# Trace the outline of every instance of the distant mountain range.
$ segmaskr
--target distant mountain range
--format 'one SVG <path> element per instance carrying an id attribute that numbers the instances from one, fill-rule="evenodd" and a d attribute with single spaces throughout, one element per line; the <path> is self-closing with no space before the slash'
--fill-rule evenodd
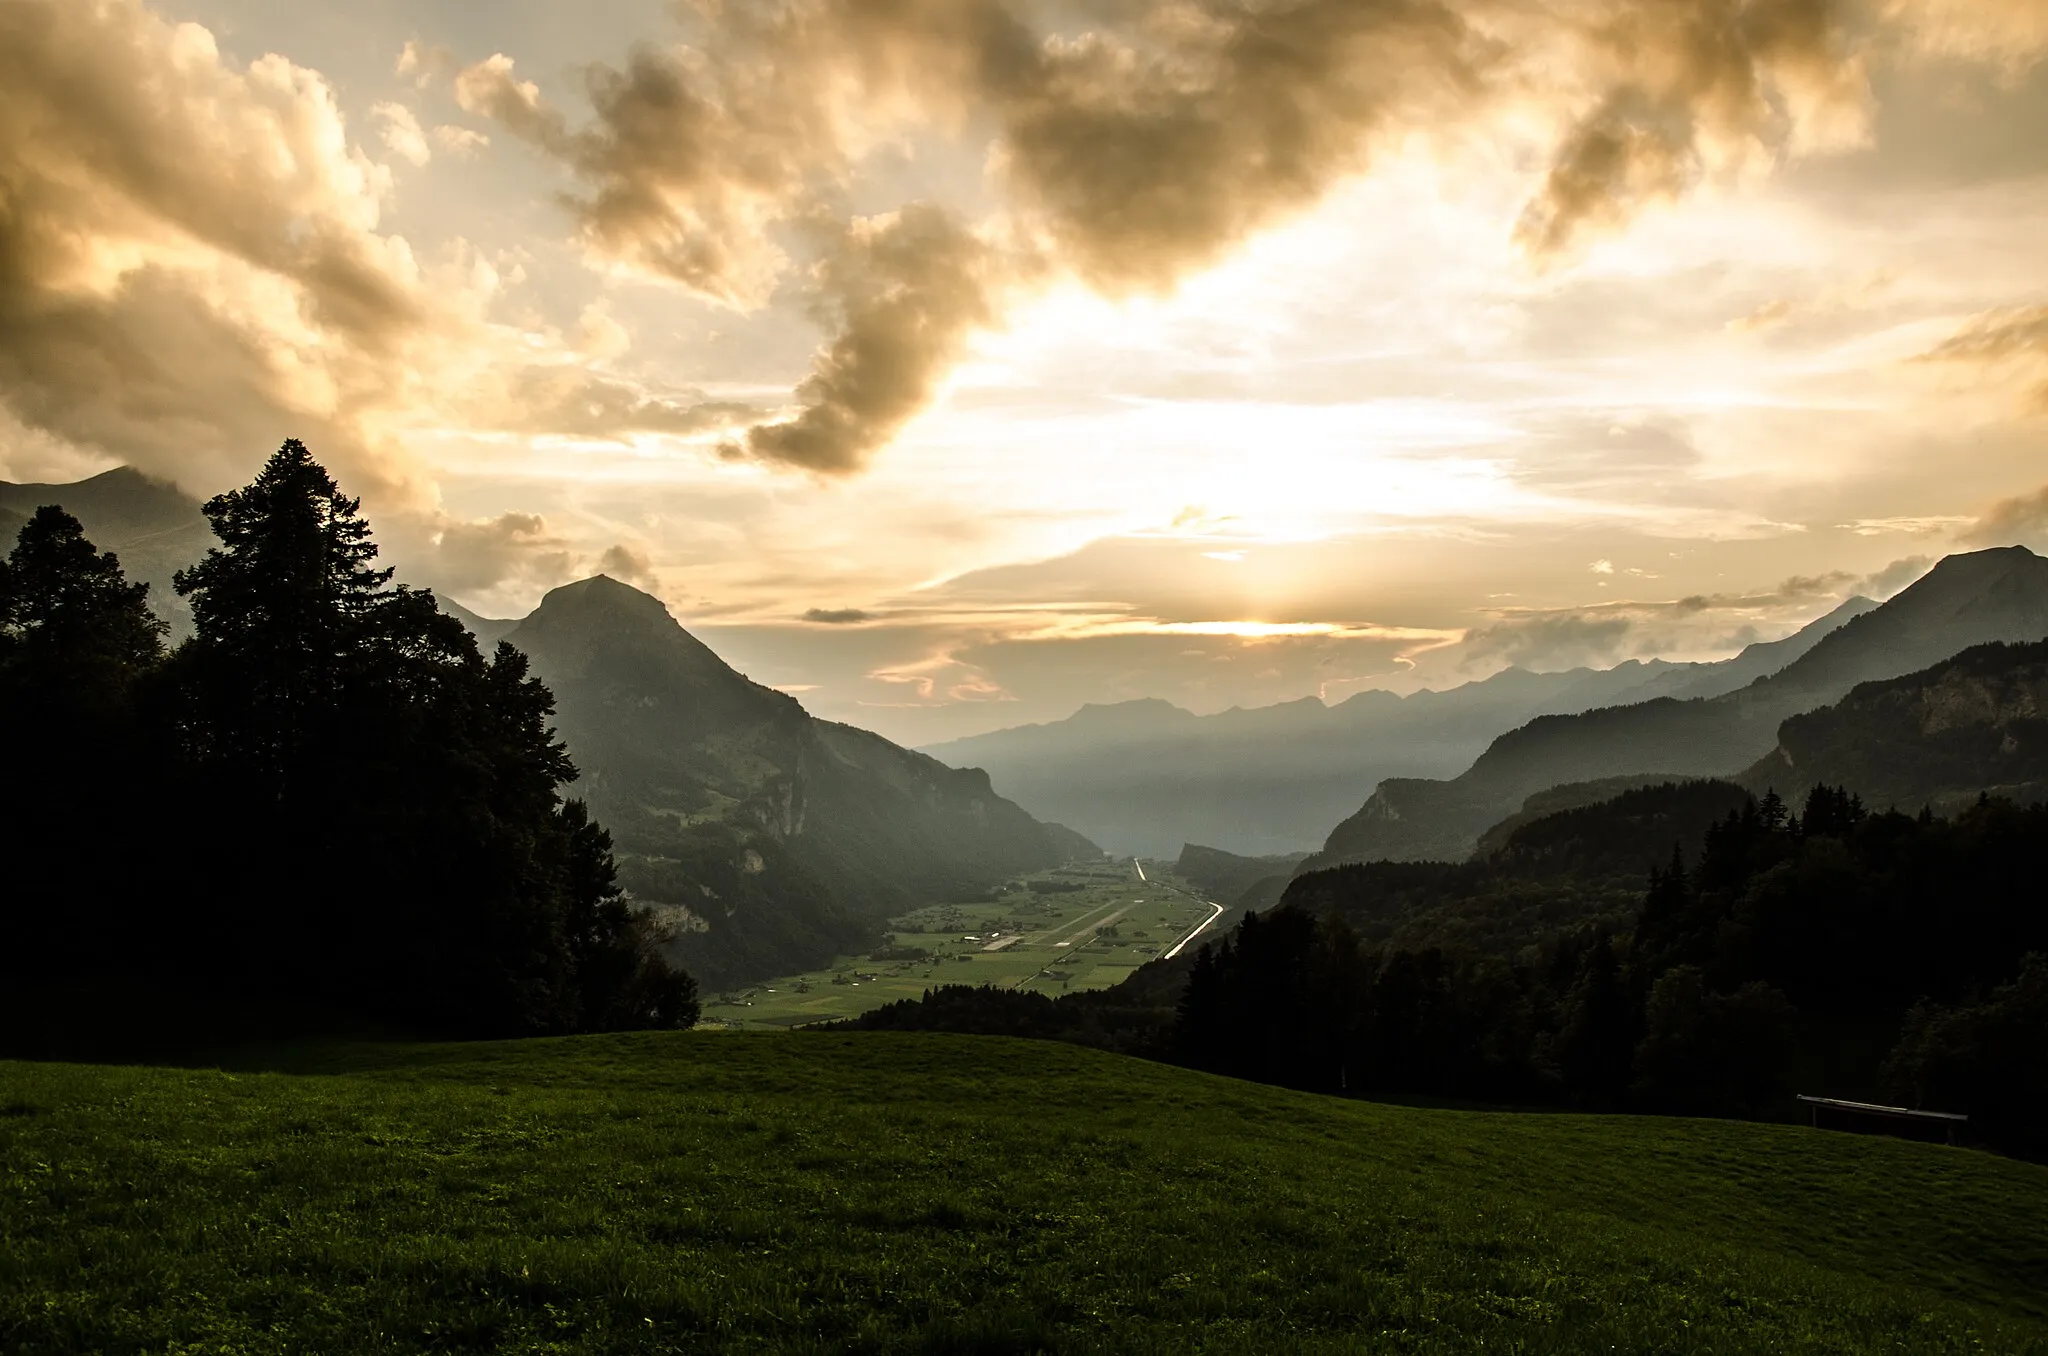
<path id="1" fill-rule="evenodd" d="M 1009 876 L 1101 854 L 1092 842 L 1055 825 L 1042 824 L 994 791 L 985 772 L 956 770 L 860 729 L 812 718 L 794 698 L 746 680 L 678 624 L 658 599 L 600 575 L 552 590 L 532 614 L 517 622 L 483 620 L 450 603 L 444 606 L 487 642 L 502 638 L 524 652 L 557 698 L 557 726 L 585 777 L 574 788 L 615 836 L 623 880 L 636 896 L 671 910 L 679 960 L 714 987 L 817 964 L 839 952 L 869 947 L 886 917 L 924 902 L 977 896 Z"/>
<path id="2" fill-rule="evenodd" d="M 1679 777 L 1735 776 L 1772 752 L 1785 721 L 1837 701 L 1861 683 L 1911 673 L 1985 642 L 2035 641 L 2048 634 L 2048 561 L 2018 546 L 1948 556 L 1927 575 L 1894 598 L 1827 633 L 1776 672 L 1722 695 L 1681 700 L 1669 697 L 1535 719 L 1496 738 L 1466 772 L 1451 780 L 1391 779 L 1382 782 L 1363 806 L 1331 833 L 1322 852 L 1304 862 L 1303 871 L 1346 862 L 1380 860 L 1458 860 L 1468 855 L 1490 827 L 1521 810 L 1527 797 L 1549 791 L 1553 809 L 1579 784 L 1590 801 L 1635 783 Z"/>
<path id="3" fill-rule="evenodd" d="M 1788 638 L 1752 645 L 1730 660 L 1700 664 L 1630 661 L 1610 669 L 1539 673 L 1513 668 L 1477 683 L 1405 696 L 1379 690 L 1362 692 L 1333 707 L 1315 698 L 1201 717 L 1157 699 L 1088 706 L 1063 722 L 1007 729 L 923 749 L 953 766 L 984 768 L 1007 794 L 1037 815 L 1073 825 L 1116 852 L 1165 858 L 1190 841 L 1249 856 L 1313 850 L 1373 785 L 1385 779 L 1447 777 L 1470 764 L 1496 736 L 1538 717 L 1661 698 L 1674 701 L 1719 696 L 1787 666 L 1839 627 L 1877 605 L 1856 597 Z"/>

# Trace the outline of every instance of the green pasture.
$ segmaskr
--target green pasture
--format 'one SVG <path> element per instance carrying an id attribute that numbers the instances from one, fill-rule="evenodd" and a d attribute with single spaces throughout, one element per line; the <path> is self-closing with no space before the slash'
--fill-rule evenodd
<path id="1" fill-rule="evenodd" d="M 923 1034 L 669 1034 L 303 1053 L 265 1071 L 0 1063 L 0 1353 L 1263 1352 L 2048 1352 L 2048 1170 L 1970 1151 L 1775 1125 L 1419 1109 L 1316 1098 L 1054 1044 Z"/>
<path id="2" fill-rule="evenodd" d="M 1153 880 L 1140 882 L 1129 862 L 1038 873 L 1015 882 L 994 901 L 934 905 L 890 921 L 891 947 L 877 955 L 842 956 L 824 968 L 704 996 L 704 1024 L 732 1029 L 776 1029 L 852 1017 L 901 998 L 915 998 L 940 984 L 1001 985 L 1051 994 L 1108 987 L 1170 949 L 1214 912 L 1193 887 L 1146 867 Z M 1079 890 L 1037 894 L 1031 884 L 1080 885 Z M 926 953 L 917 959 L 890 959 L 890 953 Z"/>

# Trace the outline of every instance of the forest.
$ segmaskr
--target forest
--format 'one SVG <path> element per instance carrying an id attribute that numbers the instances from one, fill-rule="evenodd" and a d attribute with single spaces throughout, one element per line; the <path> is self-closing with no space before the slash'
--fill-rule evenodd
<path id="1" fill-rule="evenodd" d="M 421 1033 L 478 1036 L 690 1026 L 698 1011 L 694 980 L 663 959 L 659 937 L 619 891 L 609 834 L 560 789 L 578 774 L 550 724 L 554 700 L 520 652 L 502 642 L 489 657 L 428 592 L 393 584 L 358 506 L 296 439 L 285 443 L 250 484 L 205 504 L 218 545 L 175 579 L 197 633 L 170 650 L 147 593 L 59 507 L 39 508 L 0 567 L 0 695 L 15 766 L 0 785 L 0 808 L 17 844 L 1 918 L 0 968 L 15 983 L 82 983 L 296 1001 Z"/>
<path id="2" fill-rule="evenodd" d="M 1560 931 L 1512 955 L 1362 940 L 1360 925 L 1381 909 L 1385 873 L 1414 877 L 1422 865 L 1347 867 L 1298 878 L 1278 908 L 1247 916 L 1227 938 L 1200 949 L 1182 978 L 1158 963 L 1108 993 L 1040 999 L 954 987 L 871 1014 L 851 1026 L 967 1030 L 1058 1037 L 1294 1088 L 1360 1096 L 1417 1096 L 1456 1102 L 1754 1117 L 1781 1115 L 1802 1076 L 1825 1088 L 1970 1114 L 1983 1141 L 2031 1157 L 2048 1150 L 2048 916 L 2038 884 L 2039 843 L 2048 837 L 2048 809 L 1987 799 L 1952 819 L 1869 812 L 1852 793 L 1822 785 L 1795 815 L 1774 793 L 1747 800 L 1707 826 L 1695 853 L 1676 844 L 1621 927 L 1600 920 Z"/>

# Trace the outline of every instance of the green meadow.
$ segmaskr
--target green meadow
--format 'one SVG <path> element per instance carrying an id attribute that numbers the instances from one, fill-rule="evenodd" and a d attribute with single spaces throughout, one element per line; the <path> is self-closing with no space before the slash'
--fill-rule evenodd
<path id="1" fill-rule="evenodd" d="M 1439 1110 L 1323 1099 L 1053 1044 L 938 1035 L 799 1034 L 644 1034 L 457 1046 L 363 1046 L 304 1051 L 259 1071 L 0 1062 L 0 1350 L 10 1353 L 569 1352 L 2048 1352 L 2048 1169 L 1970 1151 L 1763 1124 Z"/>
<path id="2" fill-rule="evenodd" d="M 1020 878 L 993 901 L 938 904 L 890 920 L 888 942 L 871 954 L 842 956 L 819 969 L 704 997 L 703 1024 L 730 1029 L 776 1030 L 851 1017 L 942 984 L 994 985 L 1052 994 L 1109 987 L 1175 946 L 1216 912 L 1191 884 L 1163 875 L 1163 865 L 1146 867 L 1150 881 L 1139 881 L 1130 863 L 1068 867 Z"/>

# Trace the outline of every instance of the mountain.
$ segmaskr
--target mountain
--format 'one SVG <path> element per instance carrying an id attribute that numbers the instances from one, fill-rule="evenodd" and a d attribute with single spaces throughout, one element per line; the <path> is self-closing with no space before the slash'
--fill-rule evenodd
<path id="1" fill-rule="evenodd" d="M 1741 779 L 1749 787 L 1774 787 L 1790 798 L 1819 783 L 1847 787 L 1874 808 L 1932 809 L 1940 815 L 1959 810 L 1983 792 L 2024 802 L 2048 799 L 2048 640 L 2028 645 L 1989 644 L 1968 649 L 1928 669 L 1894 679 L 1862 684 L 1833 705 L 1787 719 L 1779 730 L 1778 746 L 1744 773 Z"/>
<path id="2" fill-rule="evenodd" d="M 1752 645 L 1730 660 L 1699 664 L 1629 661 L 1610 669 L 1539 673 L 1514 669 L 1452 689 L 1401 696 L 1380 690 L 1362 692 L 1332 707 L 1315 698 L 1200 717 L 1158 699 L 1086 706 L 1066 721 L 1003 730 L 923 749 L 951 765 L 984 767 L 1006 793 L 1040 817 L 1071 824 L 1120 853 L 1163 858 L 1191 839 L 1241 856 L 1308 851 L 1326 838 L 1329 826 L 1355 809 L 1366 790 L 1388 779 L 1443 778 L 1471 764 L 1497 735 L 1543 715 L 1578 712 L 1656 697 L 1707 697 L 1731 691 L 1799 659 L 1836 628 L 1877 605 L 1857 597 L 1783 640 Z M 1477 809 L 1486 826 L 1501 816 Z"/>
<path id="3" fill-rule="evenodd" d="M 1282 900 L 1326 917 L 1341 919 L 1365 942 L 1421 952 L 1437 947 L 1455 953 L 1530 958 L 1532 948 L 1595 923 L 1620 931 L 1632 924 L 1652 869 L 1668 865 L 1676 848 L 1694 861 L 1709 827 L 1750 801 L 1747 790 L 1726 781 L 1667 781 L 1531 817 L 1493 839 L 1487 851 L 1464 861 L 1379 861 L 1314 868 L 1308 865 L 1288 886 Z"/>
<path id="4" fill-rule="evenodd" d="M 1995 641 L 2032 641 L 2048 635 L 2048 561 L 2018 546 L 1952 555 L 1901 594 L 1829 631 L 1781 670 L 1721 696 L 1683 700 L 1667 697 L 1573 714 L 1540 717 L 1495 739 L 1465 773 L 1448 781 L 1387 779 L 1351 818 L 1340 823 L 1304 870 L 1350 861 L 1456 859 L 1468 854 L 1487 827 L 1516 812 L 1526 797 L 1552 787 L 1617 778 L 1733 776 L 1772 750 L 1783 721 L 1839 699 L 1860 683 L 1910 673 L 1974 645 Z"/>
<path id="5" fill-rule="evenodd" d="M 870 945 L 884 918 L 923 902 L 976 895 L 1012 875 L 1100 853 L 1080 835 L 1039 822 L 993 791 L 985 772 L 956 770 L 859 729 L 812 718 L 794 698 L 746 680 L 677 623 L 658 599 L 601 575 L 556 589 L 505 634 L 556 695 L 558 729 L 584 776 L 571 792 L 585 797 L 618 846 L 622 881 L 641 899 L 665 907 L 674 925 L 677 958 L 713 987 L 813 964 L 844 950 Z"/>
<path id="6" fill-rule="evenodd" d="M 520 625 L 520 619 L 498 619 L 486 618 L 437 593 L 436 600 L 441 610 L 461 622 L 472 634 L 487 653 L 503 638 Z"/>
<path id="7" fill-rule="evenodd" d="M 1224 905 L 1227 911 L 1212 926 L 1219 932 L 1233 925 L 1241 913 L 1272 907 L 1284 893 L 1294 869 L 1307 854 L 1297 853 L 1250 858 L 1195 844 L 1185 844 L 1176 862 L 1173 873 L 1197 886 L 1211 902 Z"/>
<path id="8" fill-rule="evenodd" d="M 116 552 L 128 577 L 150 583 L 149 605 L 171 625 L 173 641 L 191 632 L 190 610 L 172 588 L 172 574 L 200 560 L 215 541 L 198 501 L 174 487 L 126 466 L 78 482 L 65 484 L 21 484 L 0 482 L 0 526 L 8 550 L 22 523 L 40 506 L 57 504 L 78 519 L 90 540 L 99 548 Z"/>

